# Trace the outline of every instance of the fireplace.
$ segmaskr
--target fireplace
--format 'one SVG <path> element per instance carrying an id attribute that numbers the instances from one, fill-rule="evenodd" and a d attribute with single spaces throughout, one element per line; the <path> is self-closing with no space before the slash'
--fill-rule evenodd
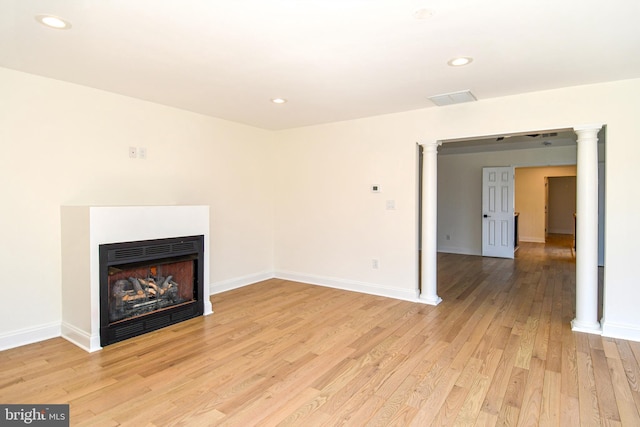
<path id="1" fill-rule="evenodd" d="M 104 346 L 171 325 L 204 314 L 204 293 L 203 289 L 204 275 L 204 235 L 148 240 L 103 244 L 99 245 L 100 305 L 100 344 Z"/>

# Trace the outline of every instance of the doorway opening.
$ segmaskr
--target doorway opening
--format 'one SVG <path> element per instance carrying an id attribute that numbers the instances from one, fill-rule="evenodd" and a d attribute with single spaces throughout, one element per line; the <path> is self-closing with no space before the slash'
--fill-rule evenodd
<path id="1" fill-rule="evenodd" d="M 577 169 L 575 164 L 552 166 L 516 167 L 515 172 L 515 207 L 520 216 L 519 227 L 519 242 L 545 243 L 549 234 L 571 235 L 571 240 L 573 240 L 576 209 L 576 183 Z"/>
<path id="2" fill-rule="evenodd" d="M 521 167 L 555 166 L 579 163 L 577 159 L 576 143 L 578 134 L 585 135 L 585 131 L 591 132 L 598 144 L 598 158 L 601 163 L 601 171 L 598 189 L 600 200 L 604 201 L 604 156 L 605 128 L 598 126 L 581 128 L 483 137 L 446 140 L 437 144 L 442 144 L 437 153 L 437 168 L 433 168 L 431 173 L 424 171 L 419 181 L 427 188 L 435 181 L 437 182 L 437 199 L 421 194 L 429 200 L 419 201 L 427 206 L 437 206 L 437 224 L 430 220 L 423 224 L 423 236 L 436 236 L 437 246 L 436 252 L 469 255 L 481 255 L 482 242 L 481 223 L 481 170 L 483 166 L 510 165 Z M 419 282 L 419 291 L 424 291 L 426 283 L 430 296 L 437 298 L 437 287 L 436 280 L 428 280 L 422 276 L 422 283 Z M 604 213 L 600 212 L 597 218 L 602 231 L 604 220 Z M 603 230 L 598 238 L 600 251 L 604 251 L 603 242 Z M 425 151 L 424 158 L 433 161 L 434 157 Z M 423 258 L 431 256 L 431 251 L 425 254 L 423 245 Z M 589 176 L 594 169 L 588 161 Z M 437 169 L 437 178 L 433 179 L 433 170 Z M 424 145 L 436 146 L 435 142 Z M 582 194 L 593 194 L 588 191 Z M 581 271 L 584 278 L 584 267 Z"/>
<path id="3" fill-rule="evenodd" d="M 437 158 L 438 206 L 437 242 L 438 252 L 455 253 L 469 255 L 482 255 L 483 241 L 482 227 L 484 219 L 482 189 L 483 168 L 508 166 L 516 169 L 514 200 L 509 200 L 519 214 L 518 222 L 519 228 L 518 236 L 520 241 L 531 241 L 544 242 L 544 184 L 543 177 L 535 191 L 536 203 L 532 205 L 520 189 L 522 181 L 518 176 L 520 168 L 563 166 L 576 164 L 576 133 L 571 129 L 553 131 L 445 141 L 439 149 Z M 510 230 L 509 234 L 515 234 L 515 230 Z"/>

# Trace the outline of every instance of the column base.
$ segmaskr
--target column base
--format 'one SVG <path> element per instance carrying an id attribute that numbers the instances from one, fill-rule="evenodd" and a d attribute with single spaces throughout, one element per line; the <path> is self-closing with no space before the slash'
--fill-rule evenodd
<path id="1" fill-rule="evenodd" d="M 419 298 L 419 302 L 422 302 L 426 304 L 435 306 L 441 303 L 443 299 L 436 295 L 434 296 L 429 296 L 421 295 Z"/>
<path id="2" fill-rule="evenodd" d="M 577 332 L 589 333 L 591 334 L 602 335 L 602 330 L 601 326 L 599 322 L 586 322 L 580 321 L 577 319 L 571 320 L 572 331 Z"/>

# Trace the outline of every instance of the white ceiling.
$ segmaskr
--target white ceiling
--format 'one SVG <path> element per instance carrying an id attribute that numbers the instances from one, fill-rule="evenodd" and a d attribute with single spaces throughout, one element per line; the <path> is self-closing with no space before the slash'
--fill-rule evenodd
<path id="1" fill-rule="evenodd" d="M 531 91 L 640 77 L 640 0 L 487 0 L 47 0 L 1 0 L 0 5 L 0 66 L 83 85 L 268 129 L 281 129 L 423 108 L 436 108 L 428 96 L 469 89 L 479 100 Z M 52 30 L 37 23 L 33 16 L 47 12 L 72 22 L 72 30 Z M 475 58 L 469 67 L 450 68 L 446 62 L 457 55 Z M 430 8 L 434 13 L 430 19 L 416 20 L 413 13 L 420 8 Z M 275 106 L 269 100 L 281 96 L 290 102 Z"/>

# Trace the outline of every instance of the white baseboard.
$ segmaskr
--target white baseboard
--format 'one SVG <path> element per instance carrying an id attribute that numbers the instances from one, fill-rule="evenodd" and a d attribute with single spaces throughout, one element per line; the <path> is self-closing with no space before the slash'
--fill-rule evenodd
<path id="1" fill-rule="evenodd" d="M 94 336 L 67 323 L 62 322 L 61 335 L 63 338 L 88 352 L 93 352 L 102 349 L 100 342 L 100 338 L 98 335 Z"/>
<path id="2" fill-rule="evenodd" d="M 394 288 L 390 288 L 374 284 L 337 278 L 312 275 L 286 271 L 278 271 L 274 272 L 265 272 L 225 281 L 218 282 L 210 286 L 210 296 L 223 292 L 254 284 L 258 282 L 274 278 L 288 280 L 356 292 L 415 302 L 421 302 L 418 291 L 414 289 L 410 290 L 402 290 Z"/>
<path id="3" fill-rule="evenodd" d="M 0 351 L 9 349 L 61 336 L 61 326 L 59 321 L 46 324 L 5 333 L 0 335 Z"/>
<path id="4" fill-rule="evenodd" d="M 520 242 L 542 243 L 543 243 L 547 242 L 546 241 L 544 237 L 540 238 L 541 237 L 536 237 L 520 236 L 519 239 Z"/>
<path id="5" fill-rule="evenodd" d="M 464 255 L 476 255 L 480 256 L 482 254 L 471 250 L 471 249 L 467 248 L 453 247 L 439 247 L 436 252 Z"/>
<path id="6" fill-rule="evenodd" d="M 270 279 L 275 277 L 273 272 L 271 271 L 269 272 L 263 272 L 227 280 L 213 283 L 209 287 L 209 294 L 214 295 L 223 292 L 239 288 L 262 281 Z"/>
<path id="7" fill-rule="evenodd" d="M 415 302 L 420 302 L 419 297 L 419 292 L 415 289 L 402 289 L 390 288 L 370 283 L 349 280 L 337 278 L 318 276 L 286 271 L 275 271 L 275 277 L 281 279 L 294 281 L 333 288 L 350 291 L 392 298 L 397 299 Z"/>
<path id="8" fill-rule="evenodd" d="M 637 325 L 633 325 L 611 322 L 607 322 L 606 320 L 602 319 L 601 323 L 602 327 L 602 336 L 606 337 L 623 339 L 633 341 L 640 342 L 640 329 Z"/>

